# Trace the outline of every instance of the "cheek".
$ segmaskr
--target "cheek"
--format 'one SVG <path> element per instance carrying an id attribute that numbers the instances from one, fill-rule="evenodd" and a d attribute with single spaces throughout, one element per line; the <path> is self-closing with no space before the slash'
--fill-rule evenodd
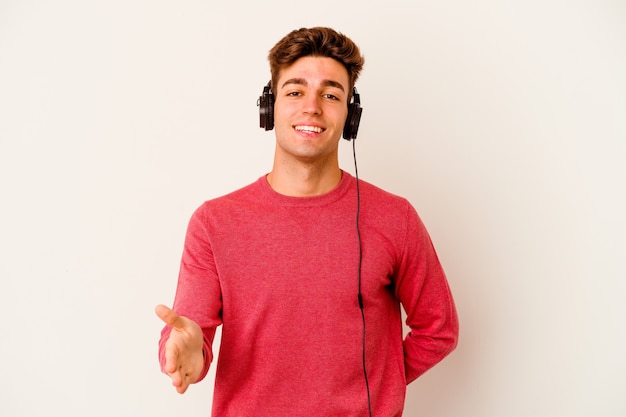
<path id="1" fill-rule="evenodd" d="M 290 118 L 290 110 L 289 106 L 286 106 L 282 104 L 276 103 L 275 102 L 274 109 L 274 116 L 275 124 L 277 125 L 285 123 L 287 123 Z"/>
<path id="2" fill-rule="evenodd" d="M 347 117 L 348 113 L 347 108 L 343 111 L 339 112 L 338 116 L 337 114 L 338 125 L 339 127 L 343 127 L 347 119 Z"/>
<path id="3" fill-rule="evenodd" d="M 274 110 L 274 129 L 277 139 L 283 138 L 288 136 L 291 132 L 292 117 L 290 117 L 287 107 L 275 105 Z"/>

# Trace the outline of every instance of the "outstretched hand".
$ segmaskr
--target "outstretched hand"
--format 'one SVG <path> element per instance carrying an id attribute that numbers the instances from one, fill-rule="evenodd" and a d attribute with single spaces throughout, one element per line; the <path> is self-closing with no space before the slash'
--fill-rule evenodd
<path id="1" fill-rule="evenodd" d="M 165 361 L 164 372 L 170 376 L 173 385 L 180 394 L 184 393 L 191 384 L 197 381 L 202 371 L 204 365 L 203 348 L 203 340 L 202 331 L 198 324 L 192 320 L 178 314 L 168 307 L 164 305 L 158 305 L 155 310 L 158 317 L 166 324 L 172 327 L 170 335 L 165 345 Z"/>

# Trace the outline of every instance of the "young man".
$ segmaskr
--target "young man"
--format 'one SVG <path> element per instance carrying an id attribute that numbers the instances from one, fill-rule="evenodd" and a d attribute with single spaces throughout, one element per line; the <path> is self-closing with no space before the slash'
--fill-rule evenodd
<path id="1" fill-rule="evenodd" d="M 223 325 L 213 400 L 213 416 L 401 416 L 407 385 L 455 349 L 458 332 L 457 315 L 448 284 L 429 237 L 414 208 L 406 200 L 353 177 L 338 166 L 338 147 L 347 119 L 354 118 L 354 86 L 364 62 L 358 48 L 349 38 L 328 28 L 296 29 L 276 44 L 269 54 L 272 76 L 270 93 L 261 99 L 266 130 L 275 126 L 276 142 L 272 171 L 248 186 L 227 195 L 205 202 L 193 215 L 189 223 L 173 310 L 160 304 L 155 311 L 165 323 L 159 346 L 160 365 L 180 394 L 205 376 L 213 358 L 212 343 L 217 325 Z M 401 305 L 406 312 L 410 332 L 403 338 Z M 359 114 L 347 137 L 355 137 Z"/>

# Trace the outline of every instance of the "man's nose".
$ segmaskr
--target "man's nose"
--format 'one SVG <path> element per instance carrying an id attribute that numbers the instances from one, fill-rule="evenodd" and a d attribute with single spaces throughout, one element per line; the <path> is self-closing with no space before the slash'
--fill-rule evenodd
<path id="1" fill-rule="evenodd" d="M 321 109 L 320 100 L 321 98 L 316 95 L 308 95 L 305 99 L 303 106 L 303 113 L 308 114 L 318 115 L 321 113 Z"/>

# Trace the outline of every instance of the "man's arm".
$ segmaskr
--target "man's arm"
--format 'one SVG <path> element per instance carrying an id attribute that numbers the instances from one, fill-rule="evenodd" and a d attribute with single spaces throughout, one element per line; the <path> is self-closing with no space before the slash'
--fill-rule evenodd
<path id="1" fill-rule="evenodd" d="M 188 225 L 173 308 L 158 305 L 155 312 L 167 324 L 162 331 L 159 343 L 159 359 L 162 371 L 172 377 L 172 382 L 178 392 L 183 393 L 191 383 L 200 382 L 206 375 L 213 359 L 212 346 L 217 326 L 221 325 L 221 289 L 209 239 L 206 212 L 201 206 L 193 214 Z"/>
<path id="2" fill-rule="evenodd" d="M 407 314 L 406 324 L 411 328 L 403 343 L 407 385 L 439 362 L 455 349 L 458 340 L 459 326 L 456 308 L 447 280 L 427 231 L 414 209 L 410 207 L 407 216 L 407 238 L 405 244 L 405 250 L 398 273 L 396 284 L 396 293 Z"/>

